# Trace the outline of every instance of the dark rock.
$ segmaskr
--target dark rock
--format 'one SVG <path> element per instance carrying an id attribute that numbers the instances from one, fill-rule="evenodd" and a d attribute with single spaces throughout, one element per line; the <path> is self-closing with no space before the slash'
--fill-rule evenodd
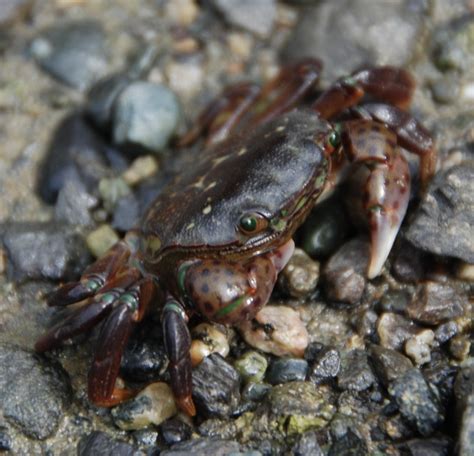
<path id="1" fill-rule="evenodd" d="M 380 301 L 377 306 L 377 310 L 383 312 L 392 312 L 398 314 L 404 314 L 408 305 L 410 302 L 410 295 L 407 291 L 401 290 L 390 290 L 385 293 Z"/>
<path id="2" fill-rule="evenodd" d="M 160 428 L 161 434 L 164 440 L 167 445 L 172 445 L 184 441 L 189 440 L 191 436 L 192 432 L 192 428 L 187 424 L 183 421 L 177 418 L 172 418 L 162 423 Z"/>
<path id="3" fill-rule="evenodd" d="M 250 0 L 215 0 L 213 5 L 224 17 L 229 23 L 254 33 L 262 37 L 268 37 L 272 30 L 274 21 L 277 15 L 276 4 L 275 0 L 261 0 L 257 2 Z"/>
<path id="4" fill-rule="evenodd" d="M 328 452 L 328 456 L 364 456 L 368 454 L 368 450 L 366 442 L 360 438 L 353 432 L 349 429 L 348 432 L 341 438 L 335 441 Z"/>
<path id="5" fill-rule="evenodd" d="M 431 438 L 429 439 L 413 439 L 402 444 L 401 447 L 407 452 L 408 456 L 448 456 L 452 454 L 451 449 L 451 441 L 447 438 Z"/>
<path id="6" fill-rule="evenodd" d="M 10 451 L 11 449 L 11 445 L 12 443 L 11 438 L 6 431 L 1 428 L 0 429 L 0 451 Z"/>
<path id="7" fill-rule="evenodd" d="M 425 277 L 425 258 L 426 254 L 416 248 L 408 242 L 404 241 L 393 259 L 391 271 L 395 278 L 401 282 L 412 283 L 418 283 Z"/>
<path id="8" fill-rule="evenodd" d="M 324 74 L 331 81 L 338 77 L 343 76 L 364 65 L 385 64 L 404 66 L 410 59 L 422 32 L 428 10 L 426 2 L 420 1 L 405 0 L 394 2 L 375 3 L 370 0 L 339 0 L 320 2 L 316 6 L 302 9 L 298 23 L 283 52 L 283 60 L 297 60 L 309 56 L 321 58 L 325 65 Z"/>
<path id="9" fill-rule="evenodd" d="M 59 365 L 53 364 L 37 355 L 24 350 L 16 346 L 7 344 L 0 344 L 0 394 L 0 408 L 4 418 L 10 423 L 18 427 L 23 434 L 35 439 L 45 439 L 53 435 L 60 421 L 70 404 L 72 392 L 67 374 Z"/>
<path id="10" fill-rule="evenodd" d="M 458 455 L 469 455 L 474 454 L 474 393 L 473 389 L 474 381 L 474 366 L 470 365 L 462 368 L 459 372 L 456 378 L 454 387 L 455 401 L 455 419 L 456 427 L 459 431 L 457 444 L 456 445 Z"/>
<path id="11" fill-rule="evenodd" d="M 125 442 L 116 440 L 107 434 L 99 431 L 95 431 L 79 440 L 77 451 L 78 456 L 144 456 L 144 453 L 137 448 Z"/>
<path id="12" fill-rule="evenodd" d="M 454 385 L 459 368 L 456 366 L 450 365 L 447 359 L 442 358 L 440 359 L 433 359 L 431 363 L 427 367 L 423 369 L 423 376 L 429 384 L 435 385 L 439 392 L 440 400 L 441 402 L 446 408 L 451 407 L 454 395 Z"/>
<path id="13" fill-rule="evenodd" d="M 437 325 L 456 318 L 463 315 L 465 304 L 461 296 L 450 286 L 445 284 L 434 282 L 428 282 L 420 285 L 416 294 L 407 308 L 407 313 L 409 317 L 422 323 L 430 325 Z"/>
<path id="14" fill-rule="evenodd" d="M 174 93 L 165 86 L 141 81 L 130 83 L 121 93 L 116 100 L 114 108 L 112 132 L 115 144 L 123 146 L 134 151 L 148 151 L 157 153 L 162 151 L 177 128 L 180 118 L 180 106 Z"/>
<path id="15" fill-rule="evenodd" d="M 392 382 L 388 389 L 388 392 L 398 405 L 400 412 L 403 417 L 410 425 L 414 426 L 421 435 L 426 437 L 431 435 L 440 427 L 444 420 L 443 412 L 440 407 L 438 395 L 433 388 L 428 385 L 419 370 L 415 369 L 410 369 L 402 376 Z"/>
<path id="16" fill-rule="evenodd" d="M 326 264 L 323 271 L 323 275 L 325 283 L 325 289 L 329 299 L 336 301 L 346 302 L 352 304 L 357 304 L 362 297 L 366 283 L 366 274 L 369 256 L 369 243 L 358 239 L 354 239 L 345 244 L 333 254 Z"/>
<path id="17" fill-rule="evenodd" d="M 319 352 L 314 359 L 314 362 L 310 365 L 309 376 L 309 380 L 316 384 L 319 384 L 327 381 L 337 376 L 339 372 L 341 362 L 339 352 L 335 349 L 325 348 Z"/>
<path id="18" fill-rule="evenodd" d="M 334 252 L 343 242 L 350 232 L 350 224 L 342 206 L 336 199 L 332 198 L 315 208 L 304 223 L 300 231 L 302 249 L 312 257 L 320 259 L 326 258 Z"/>
<path id="19" fill-rule="evenodd" d="M 6 27 L 11 26 L 15 22 L 23 19 L 29 15 L 31 11 L 34 4 L 34 0 L 3 0 L 1 5 L 0 12 L 0 29 Z"/>
<path id="20" fill-rule="evenodd" d="M 129 194 L 119 199 L 116 204 L 114 208 L 112 223 L 113 228 L 122 231 L 127 231 L 137 225 L 140 219 L 139 214 L 139 204 L 137 199 L 134 194 Z"/>
<path id="21" fill-rule="evenodd" d="M 448 322 L 440 325 L 436 328 L 435 333 L 435 340 L 441 344 L 445 343 L 458 333 L 458 327 L 457 323 L 453 321 Z"/>
<path id="22" fill-rule="evenodd" d="M 376 373 L 386 388 L 393 381 L 400 377 L 407 371 L 413 367 L 413 365 L 409 359 L 400 353 L 396 351 L 376 345 L 372 345 L 370 348 L 370 354 L 373 366 Z"/>
<path id="23" fill-rule="evenodd" d="M 271 384 L 275 385 L 281 383 L 291 382 L 292 381 L 305 380 L 308 368 L 307 360 L 290 358 L 283 358 L 275 360 L 271 363 L 265 379 Z"/>
<path id="24" fill-rule="evenodd" d="M 150 429 L 142 429 L 133 432 L 133 437 L 138 446 L 142 447 L 146 447 L 148 449 L 155 446 L 159 435 L 157 431 Z"/>
<path id="25" fill-rule="evenodd" d="M 218 439 L 213 440 L 205 438 L 200 438 L 175 444 L 170 450 L 166 450 L 159 454 L 162 456 L 179 456 L 202 455 L 227 456 L 232 453 L 238 452 L 240 451 L 240 447 L 238 443 L 233 441 Z"/>
<path id="26" fill-rule="evenodd" d="M 90 262 L 91 258 L 84 240 L 72 227 L 52 222 L 40 222 L 28 223 L 16 223 L 8 225 L 3 235 L 3 244 L 8 258 L 7 273 L 12 280 L 19 281 L 30 279 L 71 280 L 77 277 Z"/>
<path id="27" fill-rule="evenodd" d="M 55 219 L 58 221 L 62 221 L 72 225 L 87 226 L 92 224 L 93 220 L 89 210 L 96 206 L 98 202 L 97 198 L 87 192 L 83 183 L 79 180 L 67 181 L 64 187 L 61 188 L 59 192 L 55 207 Z"/>
<path id="28" fill-rule="evenodd" d="M 313 431 L 308 431 L 301 435 L 293 447 L 291 451 L 294 456 L 323 456 L 323 452 L 318 442 L 316 433 Z"/>
<path id="29" fill-rule="evenodd" d="M 268 394 L 272 387 L 268 384 L 264 383 L 249 383 L 242 389 L 242 399 L 246 401 L 258 402 L 262 400 Z"/>
<path id="30" fill-rule="evenodd" d="M 394 313 L 387 312 L 380 315 L 377 325 L 377 334 L 380 340 L 380 343 L 383 347 L 395 350 L 401 350 L 406 340 L 414 336 L 417 332 L 418 327 L 402 316 Z"/>
<path id="31" fill-rule="evenodd" d="M 240 400 L 240 393 L 239 389 L 240 377 L 237 371 L 218 354 L 211 354 L 202 361 L 192 372 L 193 388 L 193 398 L 197 408 L 200 413 L 207 417 L 219 417 L 224 418 L 229 416 L 238 405 Z"/>
<path id="32" fill-rule="evenodd" d="M 463 413 L 461 423 L 459 434 L 458 443 L 458 455 L 470 455 L 474 454 L 474 394 L 471 394 L 468 401 Z"/>
<path id="33" fill-rule="evenodd" d="M 377 381 L 372 371 L 368 361 L 368 356 L 366 352 L 359 349 L 355 349 L 341 356 L 341 369 L 337 376 L 338 387 L 344 390 L 359 391 L 363 391 L 367 389 Z"/>
<path id="34" fill-rule="evenodd" d="M 47 153 L 40 167 L 36 188 L 39 194 L 47 203 L 54 203 L 58 194 L 65 184 L 78 181 L 83 185 L 88 193 L 93 193 L 97 186 L 99 181 L 109 173 L 106 155 L 106 145 L 84 121 L 81 114 L 73 113 L 61 121 L 55 131 Z"/>
<path id="35" fill-rule="evenodd" d="M 438 174 L 434 179 L 406 234 L 408 240 L 421 249 L 435 254 L 459 258 L 469 263 L 474 263 L 474 161 L 468 161 Z"/>
<path id="36" fill-rule="evenodd" d="M 106 74 L 108 65 L 105 47 L 105 36 L 101 24 L 94 20 L 82 20 L 74 22 L 62 23 L 45 30 L 36 38 L 32 42 L 30 46 L 30 53 L 44 70 L 62 82 L 80 90 L 85 90 L 91 85 Z"/>
<path id="37" fill-rule="evenodd" d="M 268 366 L 268 362 L 266 358 L 260 353 L 254 350 L 249 350 L 241 355 L 234 363 L 234 366 L 237 370 L 241 376 L 244 381 L 249 382 L 258 382 L 262 381 Z"/>

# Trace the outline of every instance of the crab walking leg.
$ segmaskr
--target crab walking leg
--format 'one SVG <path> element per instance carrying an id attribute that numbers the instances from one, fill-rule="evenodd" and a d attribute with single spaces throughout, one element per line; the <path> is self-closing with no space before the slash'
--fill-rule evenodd
<path id="1" fill-rule="evenodd" d="M 93 362 L 89 371 L 88 380 L 88 395 L 91 401 L 97 405 L 106 407 L 115 405 L 133 396 L 136 392 L 123 388 L 117 388 L 115 384 L 119 372 L 122 355 L 134 325 L 141 321 L 156 293 L 156 286 L 151 278 L 144 278 L 121 294 L 103 325 L 100 332 Z"/>
<path id="2" fill-rule="evenodd" d="M 435 172 L 437 155 L 433 139 L 429 132 L 410 114 L 394 106 L 381 103 L 368 103 L 358 107 L 352 108 L 351 113 L 355 116 L 367 120 L 375 120 L 384 124 L 390 128 L 396 133 L 399 145 L 409 151 L 420 157 L 420 181 L 424 189 Z"/>
<path id="3" fill-rule="evenodd" d="M 187 324 L 187 318 L 183 308 L 178 302 L 173 299 L 169 299 L 166 303 L 163 310 L 162 321 L 165 347 L 169 360 L 169 365 L 168 369 L 171 377 L 171 387 L 176 401 L 180 409 L 190 416 L 194 416 L 196 412 L 195 406 L 192 399 L 192 365 L 190 353 L 191 339 Z"/>
<path id="4" fill-rule="evenodd" d="M 319 113 L 322 118 L 330 119 L 344 110 L 357 104 L 366 94 L 403 109 L 408 107 L 412 99 L 415 83 L 411 75 L 407 71 L 395 67 L 385 66 L 362 70 L 354 73 L 348 77 L 342 78 L 322 93 L 312 105 L 312 109 Z"/>
<path id="5" fill-rule="evenodd" d="M 371 252 L 368 270 L 368 277 L 373 278 L 379 274 L 394 242 L 408 205 L 410 190 L 410 178 L 408 165 L 397 144 L 397 138 L 396 134 L 378 122 L 361 120 L 348 122 L 343 125 L 342 140 L 349 160 L 355 164 L 363 164 L 367 166 L 369 171 L 363 198 L 363 204 L 369 223 L 371 242 Z"/>

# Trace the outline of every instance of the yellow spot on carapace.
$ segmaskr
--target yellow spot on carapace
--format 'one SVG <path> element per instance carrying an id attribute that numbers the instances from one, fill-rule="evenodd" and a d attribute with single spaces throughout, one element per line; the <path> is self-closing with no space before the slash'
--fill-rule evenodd
<path id="1" fill-rule="evenodd" d="M 205 215 L 209 214 L 211 212 L 212 208 L 213 207 L 209 204 L 203 208 L 202 213 Z"/>
<path id="2" fill-rule="evenodd" d="M 205 176 L 201 176 L 192 186 L 193 187 L 200 189 L 204 188 Z"/>
<path id="3" fill-rule="evenodd" d="M 192 222 L 186 226 L 186 230 L 192 230 L 190 229 L 194 228 L 195 224 L 196 223 Z"/>
<path id="4" fill-rule="evenodd" d="M 209 190 L 216 186 L 217 182 L 215 181 L 211 182 L 205 189 L 205 191 Z"/>
<path id="5" fill-rule="evenodd" d="M 238 152 L 237 155 L 239 156 L 243 155 L 247 152 L 247 148 L 246 147 L 242 147 Z"/>
<path id="6" fill-rule="evenodd" d="M 217 166 L 228 158 L 228 156 L 226 155 L 224 156 L 215 158 L 214 160 L 213 158 L 213 165 L 214 167 Z"/>
<path id="7" fill-rule="evenodd" d="M 280 132 L 285 130 L 286 127 L 282 125 L 283 126 L 278 126 L 275 130 L 276 132 Z"/>

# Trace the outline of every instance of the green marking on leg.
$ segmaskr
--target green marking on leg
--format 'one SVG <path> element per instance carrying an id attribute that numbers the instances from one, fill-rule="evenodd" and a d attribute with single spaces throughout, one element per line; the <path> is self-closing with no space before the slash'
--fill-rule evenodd
<path id="1" fill-rule="evenodd" d="M 222 317 L 226 316 L 231 313 L 236 309 L 241 306 L 241 305 L 247 297 L 247 295 L 243 295 L 230 303 L 226 306 L 220 309 L 216 312 L 216 317 Z"/>

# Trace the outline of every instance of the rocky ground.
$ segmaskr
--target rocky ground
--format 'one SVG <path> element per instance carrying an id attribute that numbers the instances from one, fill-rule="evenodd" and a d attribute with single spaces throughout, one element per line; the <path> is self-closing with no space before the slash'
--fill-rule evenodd
<path id="1" fill-rule="evenodd" d="M 0 4 L 0 341 L 0 450 L 12 454 L 83 455 L 286 454 L 309 455 L 425 455 L 474 454 L 474 370 L 472 340 L 472 284 L 474 272 L 474 3 L 470 0 L 287 0 L 213 0 L 198 2 L 191 0 L 2 0 Z M 135 399 L 110 410 L 92 406 L 87 399 L 85 381 L 95 335 L 78 338 L 61 349 L 41 356 L 32 352 L 33 343 L 60 314 L 47 308 L 43 296 L 60 282 L 77 278 L 83 268 L 131 227 L 177 166 L 173 161 L 172 137 L 184 131 L 201 107 L 227 84 L 245 79 L 266 81 L 276 73 L 280 64 L 308 56 L 318 56 L 325 63 L 322 86 L 364 64 L 392 64 L 409 68 L 418 83 L 412 112 L 433 132 L 439 151 L 438 173 L 420 202 L 416 196 L 383 274 L 370 282 L 366 279 L 367 241 L 353 226 L 340 195 L 317 208 L 298 235 L 299 250 L 281 277 L 270 306 L 284 306 L 288 320 L 298 313 L 310 337 L 303 357 L 277 357 L 252 348 L 233 330 L 206 325 L 193 329 L 197 357 L 212 351 L 192 372 L 198 415 L 193 421 L 177 412 L 167 384 L 166 363 L 156 311 L 133 335 L 122 362 L 121 377 L 133 386 L 152 384 Z"/>

